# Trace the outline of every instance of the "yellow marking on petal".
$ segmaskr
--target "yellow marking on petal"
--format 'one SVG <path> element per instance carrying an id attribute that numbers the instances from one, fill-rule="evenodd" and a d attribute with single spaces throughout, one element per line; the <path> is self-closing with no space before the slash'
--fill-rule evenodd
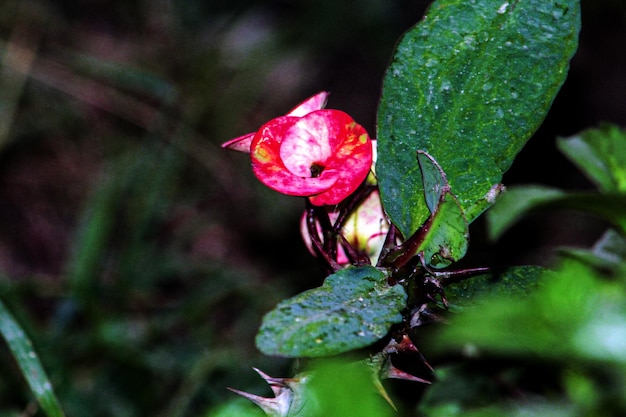
<path id="1" fill-rule="evenodd" d="M 359 141 L 364 144 L 366 143 L 368 139 L 368 135 L 366 133 L 359 135 Z"/>
<path id="2" fill-rule="evenodd" d="M 266 149 L 261 148 L 257 148 L 254 153 L 255 157 L 259 162 L 264 163 L 271 161 L 271 156 Z"/>

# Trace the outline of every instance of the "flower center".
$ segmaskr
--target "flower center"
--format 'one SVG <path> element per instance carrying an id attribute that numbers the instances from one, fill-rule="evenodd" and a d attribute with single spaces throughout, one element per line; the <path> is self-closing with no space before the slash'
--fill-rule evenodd
<path id="1" fill-rule="evenodd" d="M 323 165 L 317 162 L 315 162 L 310 166 L 310 170 L 311 178 L 316 178 L 320 176 L 324 170 L 325 168 Z"/>

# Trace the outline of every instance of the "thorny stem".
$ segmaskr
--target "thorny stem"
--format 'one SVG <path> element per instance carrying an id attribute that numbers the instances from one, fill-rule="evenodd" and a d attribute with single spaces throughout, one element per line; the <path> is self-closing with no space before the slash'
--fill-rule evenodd
<path id="1" fill-rule="evenodd" d="M 337 218 L 333 226 L 333 230 L 338 237 L 340 238 L 342 246 L 351 262 L 358 266 L 371 264 L 369 257 L 357 251 L 345 238 L 341 232 L 347 218 L 377 187 L 364 182 L 350 197 L 341 207 Z"/>
<path id="2" fill-rule="evenodd" d="M 336 233 L 334 231 L 332 227 L 328 213 L 323 207 L 314 206 L 314 214 L 321 227 L 322 231 L 323 245 L 323 249 L 327 255 L 333 259 L 336 259 L 337 251 Z"/>
<path id="3" fill-rule="evenodd" d="M 386 261 L 387 255 L 392 251 L 397 248 L 397 240 L 401 236 L 398 230 L 394 224 L 389 221 L 390 226 L 385 238 L 379 258 L 376 266 L 380 267 L 384 266 L 384 261 Z"/>
<path id="4" fill-rule="evenodd" d="M 340 238 L 340 243 L 352 263 L 359 266 L 363 265 L 370 264 L 369 258 L 355 250 L 342 234 L 341 230 L 347 218 L 377 187 L 363 183 L 344 203 L 339 206 L 339 214 L 333 225 L 331 223 L 327 211 L 322 207 L 315 206 L 310 203 L 310 200 L 306 199 L 306 216 L 307 228 L 314 248 L 325 264 L 324 267 L 332 273 L 342 268 L 336 261 L 337 255 L 337 238 Z M 322 236 L 318 233 L 317 225 L 318 221 L 322 232 Z"/>
<path id="5" fill-rule="evenodd" d="M 479 267 L 475 268 L 471 268 L 450 271 L 434 272 L 435 276 L 439 279 L 442 286 L 444 287 L 451 284 L 479 275 L 490 272 L 494 272 L 494 269 L 489 267 Z"/>
<path id="6" fill-rule="evenodd" d="M 344 203 L 341 208 L 338 217 L 333 226 L 333 230 L 339 234 L 347 218 L 376 188 L 376 186 L 370 185 L 363 183 Z"/>
<path id="7" fill-rule="evenodd" d="M 347 256 L 351 262 L 353 264 L 357 266 L 367 265 L 371 264 L 369 257 L 355 250 L 353 246 L 347 241 L 343 234 L 339 233 L 338 236 L 341 240 L 341 244 L 345 251 Z"/>
<path id="8" fill-rule="evenodd" d="M 306 212 L 307 214 L 306 219 L 307 227 L 313 247 L 317 253 L 325 263 L 325 269 L 330 270 L 331 273 L 338 271 L 341 267 L 325 249 L 324 245 L 323 245 L 317 230 L 316 213 L 316 207 L 312 205 L 308 199 L 306 199 Z"/>
<path id="9" fill-rule="evenodd" d="M 494 272 L 494 269 L 489 267 L 479 267 L 448 271 L 435 271 L 427 265 L 422 254 L 419 254 L 420 263 L 424 271 L 432 277 L 436 278 L 440 286 L 444 287 L 448 285 L 486 273 Z"/>
<path id="10" fill-rule="evenodd" d="M 407 264 L 415 255 L 419 247 L 424 240 L 430 230 L 434 219 L 434 214 L 431 214 L 427 220 L 411 237 L 401 244 L 395 247 L 390 249 L 384 253 L 379 262 L 380 266 L 387 266 L 398 269 Z"/>

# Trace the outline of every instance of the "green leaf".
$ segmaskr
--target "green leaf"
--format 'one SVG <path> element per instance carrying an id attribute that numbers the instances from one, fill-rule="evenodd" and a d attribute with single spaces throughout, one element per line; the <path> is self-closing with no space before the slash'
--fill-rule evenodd
<path id="1" fill-rule="evenodd" d="M 431 156 L 424 152 L 418 150 L 417 157 L 424 184 L 425 200 L 432 215 L 426 225 L 428 231 L 416 252 L 423 252 L 424 258 L 430 265 L 436 268 L 443 268 L 461 259 L 466 253 L 469 240 L 469 230 L 464 214 L 455 196 L 451 192 L 445 174 L 439 165 Z"/>
<path id="2" fill-rule="evenodd" d="M 266 414 L 258 407 L 251 402 L 243 399 L 235 399 L 219 406 L 215 409 L 209 411 L 205 417 L 266 417 Z"/>
<path id="3" fill-rule="evenodd" d="M 431 266 L 437 268 L 443 268 L 461 259 L 465 254 L 467 250 L 469 241 L 469 236 L 468 225 L 456 197 L 449 192 L 445 192 L 433 216 L 428 224 L 429 230 L 419 248 L 417 252 L 423 252 L 425 261 Z"/>
<path id="4" fill-rule="evenodd" d="M 400 285 L 388 286 L 386 274 L 370 265 L 362 267 L 350 267 L 328 276 L 322 286 L 304 292 L 292 298 L 283 301 L 265 316 L 256 339 L 257 346 L 264 354 L 291 357 L 316 357 L 336 354 L 370 345 L 385 336 L 390 326 L 403 320 L 400 311 L 405 307 L 406 294 Z"/>
<path id="5" fill-rule="evenodd" d="M 38 357 L 34 349 L 30 340 L 0 299 L 0 333 L 6 342 L 31 390 L 41 407 L 49 417 L 63 417 L 64 413 L 53 391 L 52 386 Z"/>
<path id="6" fill-rule="evenodd" d="M 449 191 L 449 185 L 445 176 L 445 174 L 433 157 L 423 151 L 417 151 L 417 159 L 422 177 L 424 190 L 425 200 L 430 213 L 434 213 L 435 212 L 444 192 Z"/>
<path id="7" fill-rule="evenodd" d="M 590 129 L 568 138 L 559 138 L 557 144 L 560 150 L 567 156 L 604 192 L 626 192 L 626 131 L 614 125 L 602 125 L 599 129 Z"/>
<path id="8" fill-rule="evenodd" d="M 536 207 L 555 200 L 566 194 L 562 191 L 554 188 L 543 186 L 528 185 L 528 186 L 509 187 L 498 199 L 496 204 L 487 212 L 487 227 L 489 238 L 493 240 L 497 239 L 516 222 L 527 213 Z"/>
<path id="9" fill-rule="evenodd" d="M 499 198 L 497 203 L 488 213 L 487 222 L 489 237 L 494 240 L 501 236 L 505 231 L 524 215 L 540 209 L 554 208 L 578 210 L 599 216 L 607 220 L 619 228 L 622 233 L 626 234 L 626 194 L 567 193 L 553 188 L 532 185 L 530 186 L 521 186 L 509 189 Z"/>
<path id="10" fill-rule="evenodd" d="M 547 271 L 543 268 L 538 266 L 515 266 L 501 272 L 497 272 L 484 274 L 465 280 L 448 285 L 445 290 L 445 295 L 451 309 L 467 307 L 474 305 L 479 297 L 490 296 L 497 296 L 506 297 L 513 296 L 517 297 L 529 295 L 538 288 L 544 275 Z"/>
<path id="11" fill-rule="evenodd" d="M 580 22 L 580 8 L 578 0 L 531 0 L 525 1 L 481 0 L 477 1 L 439 0 L 431 6 L 426 17 L 402 39 L 386 75 L 378 115 L 378 160 L 376 168 L 384 206 L 392 221 L 405 236 L 410 236 L 423 224 L 429 214 L 420 173 L 413 158 L 417 150 L 423 150 L 433 156 L 447 174 L 452 193 L 457 197 L 469 223 L 485 209 L 474 207 L 498 184 L 516 155 L 543 120 L 554 98 L 565 79 L 570 59 L 576 49 Z"/>
<path id="12" fill-rule="evenodd" d="M 374 375 L 368 365 L 362 361 L 347 363 L 333 358 L 315 362 L 311 372 L 311 378 L 309 384 L 309 403 L 315 402 L 316 408 L 312 414 L 298 413 L 293 417 L 330 417 L 334 416 L 385 417 L 392 417 L 396 415 L 390 404 L 386 403 L 382 396 L 377 393 L 374 381 Z"/>

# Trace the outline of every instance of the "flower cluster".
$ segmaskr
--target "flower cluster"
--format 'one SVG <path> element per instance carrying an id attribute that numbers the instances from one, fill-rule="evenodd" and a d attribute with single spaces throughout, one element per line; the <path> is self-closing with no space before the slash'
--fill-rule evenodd
<path id="1" fill-rule="evenodd" d="M 354 198 L 356 191 L 374 180 L 366 180 L 373 171 L 375 160 L 375 144 L 364 128 L 343 111 L 325 108 L 328 92 L 320 92 L 301 103 L 285 115 L 274 118 L 263 125 L 255 132 L 241 136 L 224 143 L 222 147 L 250 154 L 252 169 L 256 177 L 267 186 L 286 195 L 307 197 L 309 202 L 316 210 L 306 212 L 302 220 L 301 231 L 308 248 L 315 255 L 325 255 L 334 267 L 362 261 L 374 262 L 381 250 L 389 225 L 382 208 L 378 191 L 372 187 L 358 199 Z M 355 253 L 363 256 L 355 261 Z M 314 227 L 309 227 L 308 222 L 316 223 Z"/>

